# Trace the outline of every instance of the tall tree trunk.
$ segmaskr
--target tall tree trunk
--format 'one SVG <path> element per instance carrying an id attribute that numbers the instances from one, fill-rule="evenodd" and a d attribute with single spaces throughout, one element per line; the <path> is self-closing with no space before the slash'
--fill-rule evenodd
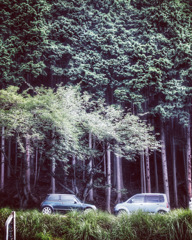
<path id="1" fill-rule="evenodd" d="M 72 187 L 74 193 L 77 194 L 78 194 L 77 182 L 76 175 L 76 158 L 77 157 L 73 156 L 72 161 L 73 172 Z"/>
<path id="2" fill-rule="evenodd" d="M 54 157 L 52 160 L 51 170 L 52 172 L 51 181 L 51 185 L 52 193 L 55 193 L 56 186 L 55 185 L 55 170 L 56 166 L 55 159 Z"/>
<path id="3" fill-rule="evenodd" d="M 175 207 L 178 207 L 178 198 L 177 183 L 177 176 L 176 161 L 176 154 L 175 139 L 173 135 L 172 140 L 172 145 L 173 161 L 173 177 L 174 193 L 174 197 Z"/>
<path id="4" fill-rule="evenodd" d="M 7 172 L 7 177 L 9 178 L 11 174 L 11 137 L 9 137 L 8 142 L 8 157 Z"/>
<path id="5" fill-rule="evenodd" d="M 165 134 L 164 124 L 162 122 L 161 127 L 161 149 L 162 165 L 163 177 L 164 191 L 167 196 L 167 199 L 170 204 L 169 188 L 168 174 L 167 163 L 166 149 Z"/>
<path id="6" fill-rule="evenodd" d="M 93 159 L 94 158 L 90 157 L 89 164 L 89 170 L 90 180 L 89 184 L 90 188 L 88 195 L 90 201 L 91 201 L 95 200 L 93 198 L 93 186 L 92 188 L 93 184 L 93 173 L 92 175 L 93 167 Z M 89 149 L 92 149 L 92 135 L 93 134 L 89 133 Z"/>
<path id="7" fill-rule="evenodd" d="M 147 147 L 145 150 L 146 164 L 146 176 L 147 188 L 147 192 L 150 193 L 151 193 L 151 183 L 150 168 L 150 163 L 149 154 L 149 150 Z"/>
<path id="8" fill-rule="evenodd" d="M 86 175 L 86 170 L 85 172 L 86 166 L 84 158 L 82 161 L 83 167 L 83 179 L 84 183 L 85 181 L 86 176 L 85 178 Z"/>
<path id="9" fill-rule="evenodd" d="M 141 191 L 142 193 L 146 193 L 146 178 L 145 169 L 145 165 L 144 150 L 140 155 L 140 167 L 141 177 L 140 175 L 141 181 Z"/>
<path id="10" fill-rule="evenodd" d="M 122 160 L 119 155 L 115 155 L 116 161 L 116 183 L 117 197 L 116 201 L 118 204 L 121 200 L 122 195 L 121 190 L 123 186 L 122 172 L 121 167 L 122 169 Z"/>
<path id="11" fill-rule="evenodd" d="M 35 159 L 34 174 L 34 188 L 36 186 L 38 174 L 38 148 L 36 148 L 35 151 Z"/>
<path id="12" fill-rule="evenodd" d="M 18 162 L 17 164 L 18 159 L 18 155 L 17 157 L 18 154 L 17 150 L 18 151 L 17 137 L 16 135 L 15 140 L 15 167 L 14 172 L 16 175 L 17 171 L 17 166 Z"/>
<path id="13" fill-rule="evenodd" d="M 41 167 L 42 157 L 42 152 L 39 152 L 39 157 L 38 162 L 39 162 L 38 166 L 37 175 L 37 182 L 39 179 Z"/>
<path id="14" fill-rule="evenodd" d="M 154 160 L 154 165 L 155 179 L 155 192 L 158 193 L 159 191 L 159 184 L 158 173 L 157 158 L 157 153 L 155 149 L 153 154 Z M 151 124 L 152 123 L 153 126 L 155 126 L 154 119 L 153 117 Z M 153 132 L 155 136 L 155 127 L 153 131 Z"/>
<path id="15" fill-rule="evenodd" d="M 29 192 L 31 191 L 30 182 L 30 140 L 28 135 L 26 138 L 26 162 L 25 167 L 26 165 L 25 173 L 26 183 L 27 191 Z"/>
<path id="16" fill-rule="evenodd" d="M 141 193 L 144 193 L 144 185 L 143 170 L 143 162 L 144 158 L 143 160 L 143 154 L 140 154 L 140 174 L 141 188 Z"/>
<path id="17" fill-rule="evenodd" d="M 187 171 L 188 169 L 187 173 L 188 183 L 187 182 L 188 188 L 188 201 L 192 196 L 192 191 L 191 186 L 192 188 L 191 179 L 191 129 L 190 124 L 191 126 L 191 120 L 189 115 L 189 118 L 187 130 L 187 151 L 186 149 L 187 153 L 187 169 L 188 167 Z"/>
<path id="18" fill-rule="evenodd" d="M 104 170 L 103 168 L 104 172 L 104 175 L 106 178 L 107 174 L 107 167 L 106 160 L 105 147 L 104 142 L 103 144 L 103 154 L 104 152 L 103 161 L 104 162 L 103 166 Z"/>
<path id="19" fill-rule="evenodd" d="M 159 190 L 158 175 L 157 166 L 157 162 L 156 151 L 154 151 L 154 163 L 155 177 L 155 192 L 157 192 L 158 194 Z"/>
<path id="20" fill-rule="evenodd" d="M 185 176 L 184 174 L 185 178 L 185 186 L 187 186 L 183 189 L 182 194 L 182 198 L 184 205 L 184 206 L 188 206 L 189 202 L 188 199 L 189 201 L 188 192 L 188 169 L 187 154 L 187 145 L 186 143 L 183 147 L 182 152 L 184 168 Z M 184 134 L 186 138 L 187 141 L 187 129 L 184 128 Z"/>
<path id="21" fill-rule="evenodd" d="M 116 188 L 117 184 L 117 162 L 115 154 L 112 152 L 111 153 L 111 161 L 114 163 L 112 164 L 114 167 L 113 174 L 112 177 L 112 181 L 111 179 L 112 183 L 112 186 L 115 186 Z"/>
<path id="22" fill-rule="evenodd" d="M 109 144 L 107 147 L 107 182 L 106 197 L 106 209 L 110 214 L 111 212 L 111 152 Z"/>
<path id="23" fill-rule="evenodd" d="M 55 128 L 52 133 L 52 147 L 53 151 L 52 155 L 53 154 L 52 158 L 51 167 L 51 185 L 52 193 L 55 193 L 56 188 L 55 177 L 56 161 L 54 155 L 55 151 L 54 153 L 55 139 Z"/>
<path id="24" fill-rule="evenodd" d="M 2 126 L 2 130 L 1 145 L 1 175 L 0 190 L 3 191 L 4 191 L 4 186 L 5 170 L 5 135 L 4 137 L 5 132 L 5 128 L 3 127 Z"/>

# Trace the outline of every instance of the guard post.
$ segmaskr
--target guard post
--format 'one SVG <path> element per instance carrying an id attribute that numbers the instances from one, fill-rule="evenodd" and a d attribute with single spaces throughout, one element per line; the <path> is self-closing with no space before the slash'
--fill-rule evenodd
<path id="1" fill-rule="evenodd" d="M 8 218 L 7 219 L 5 225 L 5 240 L 16 240 L 16 215 L 15 211 L 12 211 L 12 212 Z"/>

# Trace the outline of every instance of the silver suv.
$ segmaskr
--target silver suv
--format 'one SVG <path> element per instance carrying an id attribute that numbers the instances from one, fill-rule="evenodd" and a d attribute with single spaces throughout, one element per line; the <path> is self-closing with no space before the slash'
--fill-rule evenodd
<path id="1" fill-rule="evenodd" d="M 124 213 L 124 212 L 129 214 L 130 213 L 140 210 L 145 212 L 158 213 L 165 213 L 170 211 L 170 208 L 167 199 L 166 195 L 161 193 L 144 193 L 140 194 L 137 194 L 133 196 L 126 201 L 122 203 L 117 204 L 114 209 L 114 212 L 116 215 Z"/>

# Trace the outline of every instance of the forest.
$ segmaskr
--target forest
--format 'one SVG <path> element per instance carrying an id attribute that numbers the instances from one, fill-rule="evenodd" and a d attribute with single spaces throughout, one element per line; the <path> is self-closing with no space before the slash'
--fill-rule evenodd
<path id="1" fill-rule="evenodd" d="M 84 201 L 92 202 L 99 208 L 111 212 L 115 204 L 137 193 L 144 192 L 165 192 L 172 208 L 187 207 L 192 194 L 191 152 L 192 46 L 192 4 L 191 0 L 25 0 L 0 0 L 0 143 L 0 207 L 7 206 L 22 208 L 38 207 L 40 203 L 48 193 L 73 193 Z"/>

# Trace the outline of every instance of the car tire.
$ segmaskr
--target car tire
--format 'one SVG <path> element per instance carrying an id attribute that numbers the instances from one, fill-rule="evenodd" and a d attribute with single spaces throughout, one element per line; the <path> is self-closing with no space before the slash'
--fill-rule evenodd
<path id="1" fill-rule="evenodd" d="M 86 214 L 93 211 L 93 209 L 91 208 L 86 208 L 84 211 L 85 215 Z"/>
<path id="2" fill-rule="evenodd" d="M 158 213 L 161 214 L 165 214 L 167 212 L 163 210 L 159 210 Z"/>
<path id="3" fill-rule="evenodd" d="M 52 214 L 53 211 L 52 210 L 50 207 L 47 206 L 42 209 L 42 213 L 45 214 L 49 215 Z"/>
<path id="4" fill-rule="evenodd" d="M 121 215 L 127 214 L 126 210 L 125 210 L 122 209 L 118 211 L 117 216 L 123 216 Z"/>

